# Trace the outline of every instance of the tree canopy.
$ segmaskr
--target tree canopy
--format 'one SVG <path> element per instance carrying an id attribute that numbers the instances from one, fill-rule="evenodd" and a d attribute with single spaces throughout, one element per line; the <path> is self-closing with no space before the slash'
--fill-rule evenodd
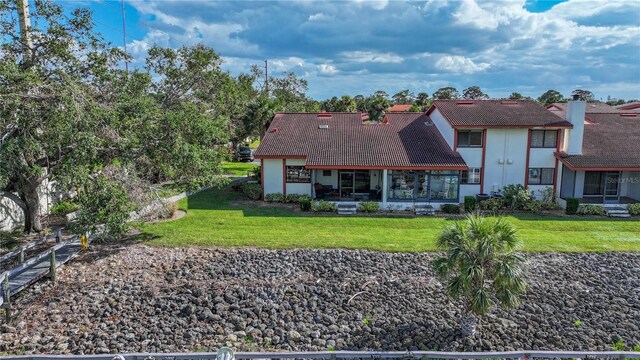
<path id="1" fill-rule="evenodd" d="M 542 104 L 546 105 L 557 102 L 564 102 L 565 99 L 563 95 L 559 92 L 555 90 L 550 89 L 538 97 L 537 101 Z"/>
<path id="2" fill-rule="evenodd" d="M 453 87 L 444 87 L 437 90 L 437 91 L 433 93 L 432 97 L 435 101 L 437 99 L 440 100 L 445 100 L 456 99 L 460 98 L 460 95 L 457 89 Z"/>
<path id="3" fill-rule="evenodd" d="M 487 99 L 490 97 L 482 91 L 479 86 L 471 86 L 463 90 L 462 98 L 470 100 L 483 99 Z"/>

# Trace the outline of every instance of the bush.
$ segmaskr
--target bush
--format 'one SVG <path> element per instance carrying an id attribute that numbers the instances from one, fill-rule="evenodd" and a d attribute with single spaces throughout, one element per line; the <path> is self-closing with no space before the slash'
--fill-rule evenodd
<path id="1" fill-rule="evenodd" d="M 335 203 L 330 202 L 322 200 L 318 201 L 313 201 L 311 205 L 311 210 L 314 212 L 335 212 L 337 208 Z"/>
<path id="2" fill-rule="evenodd" d="M 580 204 L 579 203 L 579 199 L 571 197 L 566 199 L 567 204 L 566 207 L 566 214 L 571 215 L 573 215 L 577 213 Z"/>
<path id="3" fill-rule="evenodd" d="M 604 207 L 600 205 L 584 204 L 578 208 L 577 214 L 582 215 L 605 215 L 606 213 Z"/>
<path id="4" fill-rule="evenodd" d="M 630 215 L 635 216 L 640 216 L 640 203 L 636 203 L 638 204 L 632 204 L 628 206 L 628 210 Z"/>
<path id="5" fill-rule="evenodd" d="M 486 210 L 490 211 L 495 212 L 502 208 L 502 200 L 497 198 L 490 198 L 479 203 L 478 207 L 482 210 Z"/>
<path id="6" fill-rule="evenodd" d="M 78 210 L 78 204 L 74 202 L 68 201 L 61 201 L 56 204 L 52 206 L 50 210 L 50 214 L 55 215 L 65 215 L 73 212 L 77 210 Z"/>
<path id="7" fill-rule="evenodd" d="M 443 213 L 448 214 L 459 214 L 460 212 L 460 206 L 456 204 L 443 204 L 440 209 Z"/>
<path id="8" fill-rule="evenodd" d="M 380 208 L 380 206 L 378 202 L 372 201 L 363 201 L 359 203 L 359 210 L 365 213 L 370 213 L 377 212 Z"/>
<path id="9" fill-rule="evenodd" d="M 284 198 L 284 202 L 289 203 L 299 203 L 300 199 L 307 197 L 309 197 L 308 195 L 300 194 L 287 194 Z"/>
<path id="10" fill-rule="evenodd" d="M 476 198 L 473 196 L 465 196 L 464 199 L 464 207 L 466 212 L 472 212 L 476 210 L 477 205 Z"/>
<path id="11" fill-rule="evenodd" d="M 267 194 L 264 196 L 264 200 L 268 202 L 282 202 L 284 199 L 284 195 L 279 193 L 269 193 L 271 194 Z"/>
<path id="12" fill-rule="evenodd" d="M 525 203 L 523 208 L 521 209 L 523 210 L 533 212 L 540 212 L 542 209 L 542 202 L 534 199 Z"/>
<path id="13" fill-rule="evenodd" d="M 311 199 L 308 197 L 302 197 L 301 199 L 300 197 L 299 203 L 300 209 L 303 211 L 307 211 L 311 210 Z"/>
<path id="14" fill-rule="evenodd" d="M 504 206 L 511 209 L 525 210 L 526 207 L 536 206 L 534 205 L 529 205 L 530 202 L 535 200 L 533 195 L 531 191 L 527 189 L 521 184 L 512 184 L 504 187 L 502 191 L 503 199 Z"/>
<path id="15" fill-rule="evenodd" d="M 262 195 L 262 189 L 260 184 L 252 183 L 246 183 L 241 186 L 242 193 L 248 198 L 254 200 L 259 200 Z"/>

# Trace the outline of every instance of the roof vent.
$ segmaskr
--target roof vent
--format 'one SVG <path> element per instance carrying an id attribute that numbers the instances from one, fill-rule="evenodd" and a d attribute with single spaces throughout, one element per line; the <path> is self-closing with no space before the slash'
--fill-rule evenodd
<path id="1" fill-rule="evenodd" d="M 370 120 L 369 115 L 366 113 L 361 113 L 361 121 L 366 121 Z"/>
<path id="2" fill-rule="evenodd" d="M 320 113 L 319 115 L 318 113 L 318 118 L 331 118 L 332 116 L 332 114 L 330 113 Z"/>
<path id="3" fill-rule="evenodd" d="M 321 129 L 328 129 L 329 127 L 329 125 L 319 125 L 318 128 Z"/>
<path id="4" fill-rule="evenodd" d="M 638 114 L 632 113 L 620 113 L 620 116 L 623 117 L 628 117 L 630 118 L 634 117 L 632 118 L 638 117 Z"/>
<path id="5" fill-rule="evenodd" d="M 459 105 L 471 105 L 475 103 L 474 101 L 466 100 L 458 100 L 456 103 Z"/>
<path id="6" fill-rule="evenodd" d="M 425 121 L 424 124 L 425 126 L 429 126 L 427 127 L 433 126 L 433 123 L 428 121 Z"/>
<path id="7" fill-rule="evenodd" d="M 271 133 L 275 133 L 278 132 L 278 128 L 274 128 L 268 131 Z"/>

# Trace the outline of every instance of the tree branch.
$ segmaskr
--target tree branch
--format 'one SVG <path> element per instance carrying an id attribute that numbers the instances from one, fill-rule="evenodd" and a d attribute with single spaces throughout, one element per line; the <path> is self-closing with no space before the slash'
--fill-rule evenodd
<path id="1" fill-rule="evenodd" d="M 25 202 L 18 196 L 10 192 L 6 191 L 1 191 L 0 189 L 0 198 L 3 197 L 7 198 L 11 200 L 15 203 L 25 212 L 27 211 L 27 207 Z"/>

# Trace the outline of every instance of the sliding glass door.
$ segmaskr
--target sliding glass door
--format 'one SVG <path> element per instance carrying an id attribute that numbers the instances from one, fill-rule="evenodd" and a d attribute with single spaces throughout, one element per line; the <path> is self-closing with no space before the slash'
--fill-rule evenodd
<path id="1" fill-rule="evenodd" d="M 340 170 L 340 196 L 341 200 L 354 200 L 361 197 L 368 197 L 370 192 L 370 170 Z"/>
<path id="2" fill-rule="evenodd" d="M 388 186 L 388 199 L 391 201 L 418 201 L 455 202 L 459 202 L 459 171 L 395 171 L 389 171 Z"/>

